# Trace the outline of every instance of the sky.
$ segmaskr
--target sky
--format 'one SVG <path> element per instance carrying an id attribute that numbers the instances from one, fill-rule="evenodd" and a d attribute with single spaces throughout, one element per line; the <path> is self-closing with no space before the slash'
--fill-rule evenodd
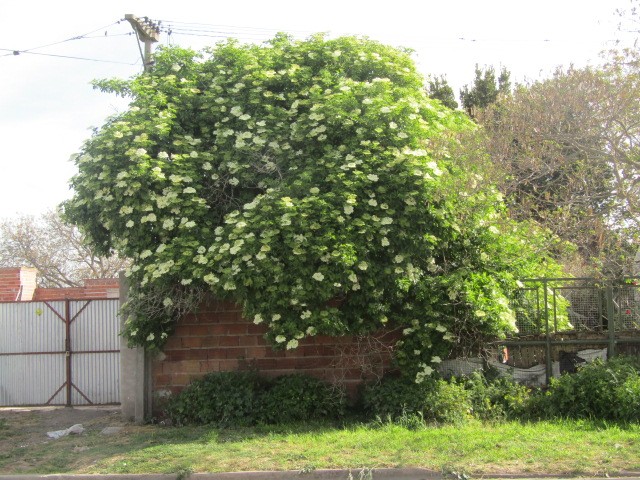
<path id="1" fill-rule="evenodd" d="M 325 0 L 319 3 L 300 0 L 173 1 L 155 0 L 92 2 L 68 1 L 46 2 L 27 0 L 0 3 L 0 219 L 40 214 L 73 195 L 67 184 L 76 171 L 70 158 L 107 118 L 126 108 L 126 101 L 93 89 L 90 81 L 101 78 L 129 78 L 142 72 L 140 48 L 129 24 L 122 20 L 127 13 L 160 21 L 174 33 L 161 32 L 159 45 L 173 44 L 198 49 L 230 37 L 259 44 L 281 30 L 301 39 L 320 31 L 333 37 L 346 34 L 366 36 L 391 45 L 412 48 L 420 71 L 425 75 L 445 75 L 455 92 L 473 80 L 475 65 L 509 69 L 516 82 L 534 81 L 548 77 L 558 65 L 597 65 L 601 51 L 615 47 L 615 40 L 630 41 L 617 27 L 620 20 L 614 11 L 631 8 L 631 0 L 446 0 L 398 0 L 381 2 L 374 0 Z"/>

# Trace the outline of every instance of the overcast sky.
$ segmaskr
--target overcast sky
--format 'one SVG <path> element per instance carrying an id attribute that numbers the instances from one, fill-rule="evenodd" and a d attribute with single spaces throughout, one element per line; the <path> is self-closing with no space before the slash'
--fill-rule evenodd
<path id="1" fill-rule="evenodd" d="M 327 32 L 332 36 L 347 34 L 365 35 L 382 42 L 414 48 L 416 61 L 424 75 L 445 74 L 456 92 L 465 84 L 472 81 L 475 64 L 509 68 L 515 81 L 535 80 L 549 76 L 556 66 L 597 64 L 599 51 L 613 47 L 621 35 L 617 30 L 618 19 L 614 10 L 630 8 L 630 0 L 449 0 L 341 1 L 265 0 L 210 2 L 153 0 L 93 2 L 81 1 L 36 2 L 26 1 L 1 2 L 0 13 L 0 218 L 42 213 L 70 196 L 68 181 L 76 169 L 68 158 L 79 149 L 94 127 L 101 125 L 105 118 L 127 107 L 121 99 L 92 90 L 91 79 L 114 77 L 128 78 L 141 72 L 140 51 L 129 24 L 121 20 L 126 12 L 162 21 L 165 26 L 173 26 L 173 35 L 161 34 L 161 44 L 171 43 L 194 48 L 210 45 L 228 36 L 238 36 L 241 40 L 259 42 L 271 37 L 277 31 L 286 31 L 302 39 L 314 32 Z"/>

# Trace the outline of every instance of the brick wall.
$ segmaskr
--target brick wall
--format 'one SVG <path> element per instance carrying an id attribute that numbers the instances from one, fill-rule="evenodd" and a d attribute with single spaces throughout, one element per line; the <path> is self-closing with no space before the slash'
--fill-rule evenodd
<path id="1" fill-rule="evenodd" d="M 36 277 L 37 271 L 35 268 L 21 267 L 13 268 L 0 268 L 0 301 L 7 302 L 31 300 L 36 286 Z"/>
<path id="2" fill-rule="evenodd" d="M 116 277 L 109 279 L 87 279 L 83 281 L 84 286 L 80 287 L 58 288 L 36 288 L 33 299 L 38 301 L 67 299 L 68 298 L 78 300 L 88 298 L 94 299 L 119 298 L 119 281 Z"/>
<path id="3" fill-rule="evenodd" d="M 239 308 L 232 304 L 212 301 L 202 307 L 198 313 L 187 315 L 178 322 L 175 333 L 170 337 L 162 353 L 152 361 L 152 387 L 154 398 L 178 392 L 195 379 L 209 372 L 230 371 L 254 368 L 267 377 L 293 373 L 305 373 L 330 382 L 344 385 L 351 396 L 355 395 L 359 384 L 365 379 L 380 375 L 389 366 L 391 347 L 398 337 L 392 332 L 364 338 L 315 336 L 300 341 L 298 348 L 286 351 L 273 351 L 263 339 L 266 328 L 243 319 Z"/>
<path id="4" fill-rule="evenodd" d="M 37 269 L 28 267 L 16 267 L 14 268 L 0 268 L 0 302 L 57 300 L 66 299 L 102 299 L 119 297 L 119 282 L 118 278 L 102 279 L 84 279 L 82 287 L 58 288 L 38 288 L 36 283 Z"/>

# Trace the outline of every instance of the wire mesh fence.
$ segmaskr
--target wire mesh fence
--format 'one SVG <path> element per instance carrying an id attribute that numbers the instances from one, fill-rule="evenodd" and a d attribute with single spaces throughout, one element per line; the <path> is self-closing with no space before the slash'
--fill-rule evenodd
<path id="1" fill-rule="evenodd" d="M 546 381 L 552 376 L 574 371 L 580 363 L 597 358 L 608 358 L 615 354 L 640 354 L 640 287 L 637 278 L 604 281 L 591 278 L 542 278 L 523 281 L 523 286 L 512 296 L 512 306 L 515 313 L 518 331 L 503 343 L 508 349 L 507 364 L 515 368 L 528 369 L 544 364 Z"/>
<path id="2" fill-rule="evenodd" d="M 611 330 L 619 331 L 640 329 L 640 288 L 635 277 L 614 282 L 604 282 L 591 278 L 569 278 L 547 279 L 525 279 L 522 288 L 515 292 L 512 303 L 516 316 L 516 324 L 518 328 L 518 335 L 535 335 L 573 331 L 592 332 L 607 332 Z"/>

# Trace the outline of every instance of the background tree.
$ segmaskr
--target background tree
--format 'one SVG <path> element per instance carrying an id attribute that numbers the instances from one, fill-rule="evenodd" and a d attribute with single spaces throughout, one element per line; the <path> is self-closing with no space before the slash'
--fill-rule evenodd
<path id="1" fill-rule="evenodd" d="M 103 88 L 132 94 L 131 108 L 99 128 L 77 157 L 79 172 L 71 181 L 76 195 L 64 205 L 67 217 L 78 223 L 102 253 L 115 249 L 133 260 L 125 333 L 133 343 L 156 348 L 163 344 L 185 306 L 196 306 L 200 292 L 208 291 L 242 305 L 245 317 L 268 327 L 267 339 L 280 348 L 296 348 L 300 339 L 317 334 L 340 335 L 370 333 L 386 326 L 403 332 L 394 352 L 402 370 L 420 382 L 433 371 L 434 364 L 454 350 L 476 349 L 483 339 L 514 330 L 516 320 L 507 300 L 520 277 L 560 272 L 553 261 L 543 262 L 536 248 L 541 237 L 533 225 L 513 223 L 505 216 L 498 192 L 481 183 L 472 168 L 461 168 L 450 158 L 458 133 L 475 128 L 465 115 L 428 98 L 413 61 L 405 52 L 371 41 L 354 38 L 324 39 L 321 35 L 300 43 L 279 35 L 266 47 L 229 42 L 199 53 L 170 47 L 157 52 L 155 69 L 126 83 L 100 82 Z"/>
<path id="2" fill-rule="evenodd" d="M 626 9 L 617 9 L 616 13 L 619 18 L 618 30 L 624 33 L 629 33 L 636 34 L 633 46 L 634 48 L 638 48 L 638 36 L 640 33 L 640 0 L 632 0 L 629 2 L 630 8 Z"/>
<path id="3" fill-rule="evenodd" d="M 66 287 L 81 286 L 84 279 L 95 278 L 110 278 L 115 277 L 128 266 L 128 262 L 116 256 L 98 256 L 94 249 L 87 245 L 77 227 L 64 223 L 57 212 L 51 211 L 39 217 L 23 216 L 16 219 L 7 219 L 0 222 L 0 266 L 7 267 L 26 266 L 38 268 L 38 285 L 45 287 Z"/>
<path id="4" fill-rule="evenodd" d="M 428 79 L 427 88 L 427 93 L 430 98 L 438 100 L 447 107 L 454 110 L 458 108 L 458 103 L 455 98 L 453 90 L 447 81 L 445 76 L 442 75 L 438 77 L 432 77 Z"/>
<path id="5" fill-rule="evenodd" d="M 640 64 L 634 52 L 612 55 L 608 64 L 600 69 L 591 68 L 559 70 L 549 79 L 518 87 L 512 96 L 499 98 L 495 104 L 477 114 L 478 121 L 486 128 L 492 162 L 498 169 L 494 177 L 507 197 L 510 210 L 517 219 L 533 219 L 563 238 L 577 244 L 579 256 L 573 258 L 574 272 L 580 274 L 599 272 L 612 275 L 628 274 L 639 227 L 639 167 L 640 113 L 637 107 L 640 97 Z"/>
<path id="6" fill-rule="evenodd" d="M 474 119 L 478 112 L 492 104 L 498 99 L 499 95 L 507 96 L 511 90 L 510 73 L 506 68 L 502 68 L 497 78 L 494 67 L 486 67 L 482 70 L 476 63 L 475 72 L 475 76 L 473 86 L 465 85 L 460 92 L 460 100 L 465 111 Z"/>

